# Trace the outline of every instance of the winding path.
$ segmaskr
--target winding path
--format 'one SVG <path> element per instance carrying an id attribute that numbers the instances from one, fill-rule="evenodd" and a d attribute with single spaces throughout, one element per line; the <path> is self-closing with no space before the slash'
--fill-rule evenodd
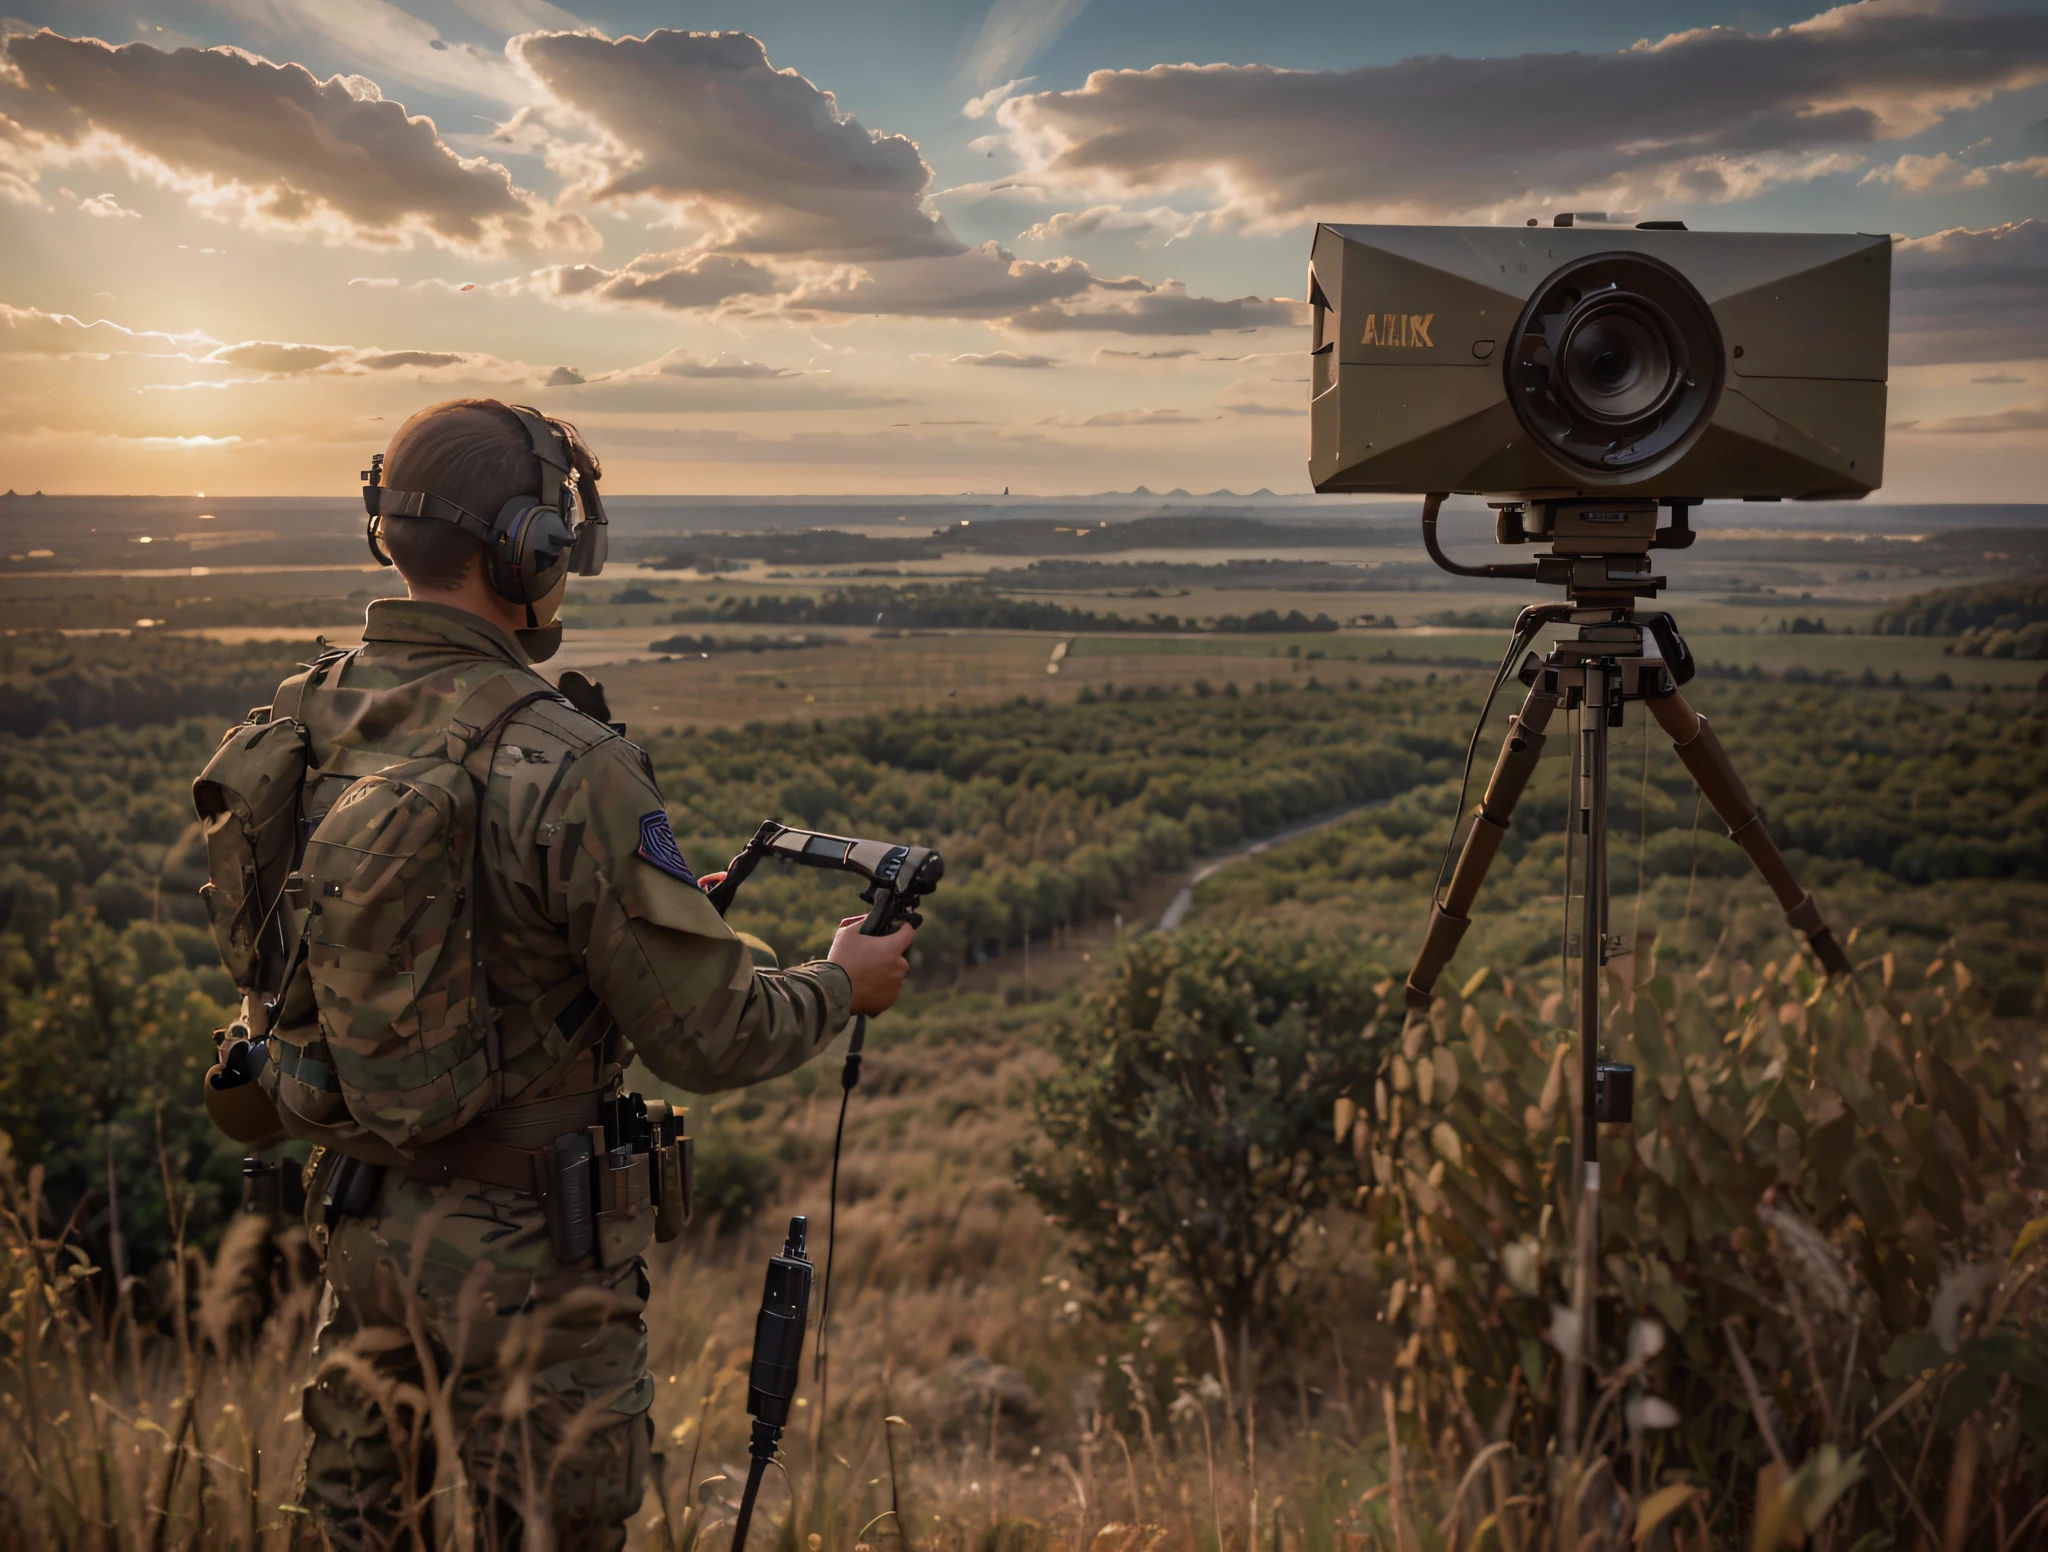
<path id="1" fill-rule="evenodd" d="M 1243 843 L 1211 858 L 1193 871 L 1168 905 L 1153 929 L 1159 932 L 1173 932 L 1183 924 L 1192 907 L 1194 889 L 1214 873 L 1238 861 L 1305 837 L 1367 809 L 1382 806 L 1384 799 L 1347 805 L 1328 811 L 1278 833 Z"/>

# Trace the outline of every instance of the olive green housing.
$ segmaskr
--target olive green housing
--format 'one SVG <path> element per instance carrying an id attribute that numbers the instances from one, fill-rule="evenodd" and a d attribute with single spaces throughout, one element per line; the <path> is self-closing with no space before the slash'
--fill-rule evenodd
<path id="1" fill-rule="evenodd" d="M 1311 360 L 1311 482 L 1322 492 L 1559 495 L 1586 493 L 1704 499 L 1854 499 L 1881 485 L 1885 426 L 1891 244 L 1888 236 L 1709 232 L 1593 226 L 1500 228 L 1321 225 L 1314 234 L 1309 283 L 1315 326 Z M 1656 461 L 1621 472 L 1592 469 L 1547 453 L 1510 405 L 1506 366 L 1522 311 L 1551 275 L 1570 262 L 1612 253 L 1643 254 L 1678 270 L 1708 304 L 1721 335 L 1722 389 L 1697 428 Z"/>

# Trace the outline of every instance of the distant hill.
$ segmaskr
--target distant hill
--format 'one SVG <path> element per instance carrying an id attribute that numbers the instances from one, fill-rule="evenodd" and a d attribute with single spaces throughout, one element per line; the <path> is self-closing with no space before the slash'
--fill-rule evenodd
<path id="1" fill-rule="evenodd" d="M 1947 650 L 1950 654 L 2048 660 L 2048 579 L 2022 579 L 1947 589 L 1914 595 L 1880 613 L 1873 623 L 1874 634 L 1957 637 Z"/>

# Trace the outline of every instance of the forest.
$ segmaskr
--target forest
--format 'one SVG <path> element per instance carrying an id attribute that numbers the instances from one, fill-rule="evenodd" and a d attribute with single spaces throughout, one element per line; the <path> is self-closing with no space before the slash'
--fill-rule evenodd
<path id="1" fill-rule="evenodd" d="M 1887 634 L 1955 637 L 1945 650 L 1955 655 L 2040 660 L 2048 657 L 2048 582 L 2013 580 L 1915 595 L 1881 612 L 1872 629 Z"/>
<path id="2" fill-rule="evenodd" d="M 1200 620 L 1151 611 L 1143 618 L 1100 613 L 1050 601 L 1007 596 L 984 584 L 968 582 L 834 587 L 819 595 L 731 594 L 711 605 L 687 607 L 669 616 L 672 623 L 784 624 L 841 626 L 874 625 L 884 628 L 932 630 L 959 629 L 1065 631 L 1175 631 L 1205 629 L 1229 633 L 1328 632 L 1338 630 L 1338 621 L 1319 611 L 1312 619 L 1300 610 L 1267 609 Z"/>

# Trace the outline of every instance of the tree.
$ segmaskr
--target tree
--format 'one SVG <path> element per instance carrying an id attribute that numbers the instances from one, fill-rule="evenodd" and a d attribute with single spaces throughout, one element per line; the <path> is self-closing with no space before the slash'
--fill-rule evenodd
<path id="1" fill-rule="evenodd" d="M 1335 1137 L 1330 1118 L 1340 1095 L 1363 1101 L 1399 1019 L 1381 1001 L 1389 980 L 1340 945 L 1268 931 L 1141 938 L 1130 947 L 1103 991 L 1053 1034 L 1060 1066 L 1034 1093 L 1044 1147 L 1021 1160 L 1023 1186 L 1074 1238 L 1079 1268 L 1114 1308 L 1172 1299 L 1220 1321 L 1247 1352 L 1254 1334 L 1271 1331 L 1296 1283 L 1303 1230 L 1337 1187 L 1356 1179 L 1348 1143 Z"/>
<path id="2" fill-rule="evenodd" d="M 9 987 L 0 1007 L 0 1127 L 13 1141 L 15 1156 L 43 1165 L 49 1219 L 60 1226 L 90 1197 L 77 1229 L 108 1250 L 110 1174 L 128 1271 L 141 1271 L 171 1252 L 173 1232 L 163 1167 L 167 1165 L 193 1241 L 209 1241 L 235 1203 L 241 1150 L 214 1131 L 201 1102 L 201 1081 L 213 1058 L 211 1033 L 227 1012 L 205 995 L 166 931 L 140 922 L 119 933 L 90 916 L 59 918 L 40 950 L 54 970 L 49 980 L 26 991 Z"/>

